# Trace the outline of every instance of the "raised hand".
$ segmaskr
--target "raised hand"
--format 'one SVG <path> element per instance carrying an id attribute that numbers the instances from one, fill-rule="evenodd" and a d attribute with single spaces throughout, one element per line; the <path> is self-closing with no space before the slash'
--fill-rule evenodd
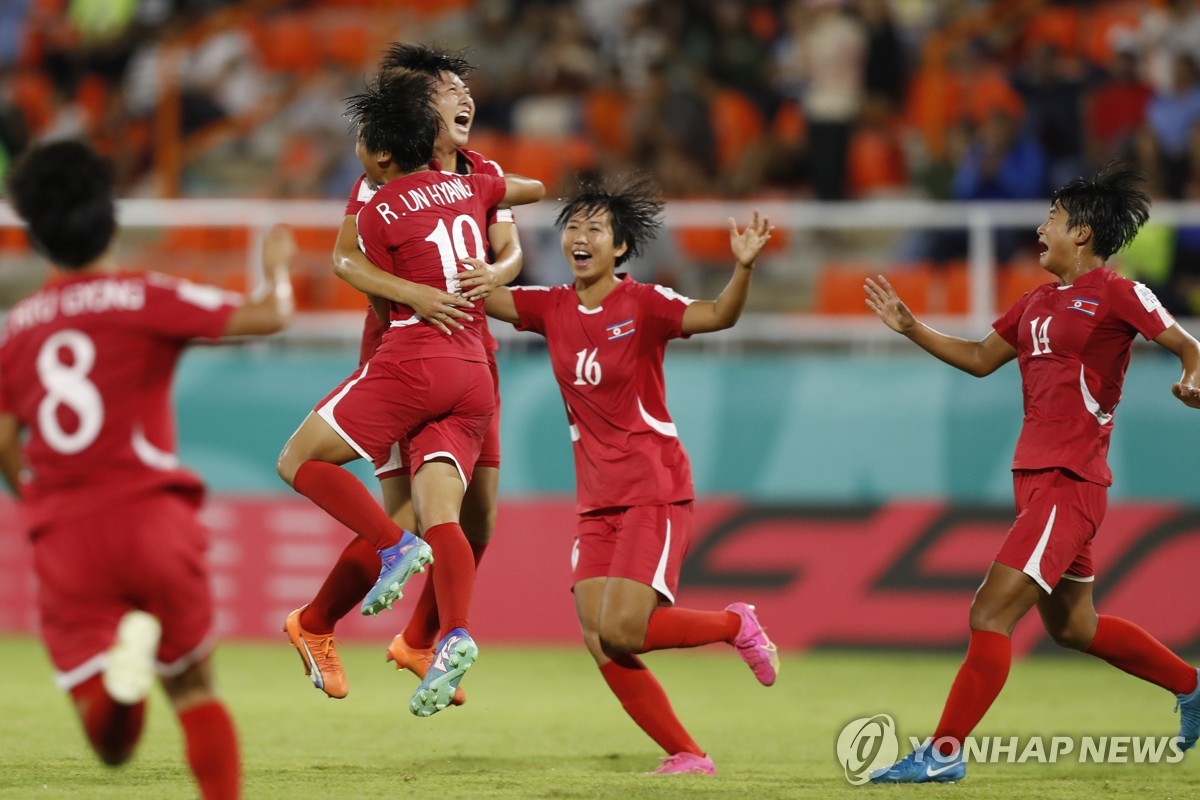
<path id="1" fill-rule="evenodd" d="M 744 267 L 753 267 L 755 259 L 769 240 L 774 229 L 766 217 L 761 218 L 756 208 L 751 222 L 744 231 L 739 232 L 734 218 L 729 218 L 730 241 L 732 253 L 735 257 L 737 265 Z"/>
<path id="2" fill-rule="evenodd" d="M 878 275 L 878 282 L 868 277 L 864 286 L 866 297 L 866 303 L 889 328 L 902 334 L 906 334 L 915 326 L 915 318 L 883 275 Z"/>

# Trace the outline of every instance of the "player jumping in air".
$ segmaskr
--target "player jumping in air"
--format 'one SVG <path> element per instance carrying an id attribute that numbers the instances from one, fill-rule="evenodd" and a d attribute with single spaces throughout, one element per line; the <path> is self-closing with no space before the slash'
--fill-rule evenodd
<path id="1" fill-rule="evenodd" d="M 425 717 L 446 707 L 478 651 L 467 629 L 476 562 L 459 523 L 460 507 L 495 409 L 495 384 L 488 362 L 481 307 L 450 337 L 426 323 L 407 305 L 390 303 L 390 325 L 376 354 L 320 403 L 286 444 L 277 464 L 281 478 L 375 547 L 384 568 L 363 602 L 370 614 L 391 606 L 408 579 L 433 559 L 439 564 L 432 577 L 439 619 L 446 632 L 438 644 L 433 662 L 409 703 L 412 713 Z M 442 120 L 431 100 L 435 83 L 427 74 L 391 69 L 348 103 L 359 132 L 357 150 L 369 180 L 380 189 L 358 215 L 358 230 L 367 256 L 377 265 L 402 278 L 454 293 L 464 257 L 483 258 L 486 248 L 483 230 L 490 207 L 535 202 L 545 193 L 540 182 L 513 176 L 435 172 L 428 167 Z M 411 487 L 420 537 L 403 530 L 384 512 L 361 481 L 339 466 L 362 456 L 380 468 L 391 461 L 396 442 L 407 445 L 405 462 L 413 465 Z"/>
<path id="2" fill-rule="evenodd" d="M 729 220 L 731 250 L 736 260 L 733 276 L 716 301 L 692 301 L 663 286 L 639 283 L 615 269 L 637 255 L 659 227 L 663 204 L 646 179 L 587 186 L 565 201 L 557 219 L 562 245 L 574 282 L 560 287 L 495 288 L 484 303 L 489 315 L 545 336 L 553 369 L 564 399 L 575 458 L 579 520 L 572 556 L 575 604 L 587 648 L 628 715 L 668 754 L 654 774 L 714 774 L 714 763 L 679 722 L 662 687 L 636 655 L 646 652 L 723 642 L 733 645 L 764 686 L 776 682 L 778 655 L 749 605 L 737 602 L 718 612 L 674 607 L 680 569 L 692 537 L 694 493 L 690 465 L 666 406 L 662 364 L 668 340 L 728 328 L 736 323 L 746 300 L 756 258 L 774 229 L 757 214 L 744 232 Z"/>
<path id="3" fill-rule="evenodd" d="M 509 283 L 521 270 L 522 253 L 511 210 L 494 207 L 488 210 L 486 233 L 492 263 L 460 274 L 457 282 L 464 296 L 447 292 L 445 288 L 403 280 L 374 266 L 358 246 L 357 214 L 373 197 L 378 188 L 364 174 L 352 188 L 334 253 L 335 272 L 351 285 L 373 297 L 406 305 L 425 321 L 449 334 L 460 329 L 473 299 L 486 295 L 492 286 Z M 357 536 L 349 543 L 311 601 L 288 616 L 284 629 L 305 662 L 305 670 L 315 686 L 333 698 L 347 696 L 348 682 L 334 641 L 336 623 L 359 605 L 378 577 L 379 558 L 371 544 Z M 504 177 L 499 165 L 466 147 L 475 106 L 464 80 L 472 68 L 463 58 L 425 45 L 394 43 L 387 49 L 379 70 L 406 69 L 426 74 L 435 80 L 433 102 L 444 122 L 434 145 L 434 168 L 460 174 L 481 173 Z M 496 386 L 496 412 L 486 433 L 475 472 L 463 500 L 461 525 L 478 565 L 495 526 L 500 457 L 500 403 L 495 356 L 496 342 L 485 326 L 489 363 Z M 423 679 L 429 669 L 440 627 L 432 580 L 427 579 L 406 629 L 395 637 L 387 650 L 389 659 Z M 415 529 L 408 464 L 403 461 L 406 447 L 397 442 L 392 459 L 377 470 L 387 513 L 405 530 Z M 360 366 L 377 351 L 388 323 L 385 306 L 382 323 L 373 309 L 367 313 L 360 351 Z M 452 698 L 452 705 L 466 702 L 461 687 Z"/>
<path id="4" fill-rule="evenodd" d="M 1193 748 L 1200 733 L 1200 696 L 1196 671 L 1142 628 L 1124 619 L 1098 614 L 1094 608 L 1091 542 L 1104 517 L 1111 478 L 1106 455 L 1133 339 L 1140 334 L 1179 357 L 1184 372 L 1171 389 L 1176 400 L 1200 409 L 1200 344 L 1177 324 L 1150 290 L 1105 268 L 1106 259 L 1129 243 L 1149 217 L 1149 197 L 1140 189 L 1140 176 L 1128 166 L 1109 164 L 1091 179 L 1078 179 L 1055 191 L 1047 220 L 1038 228 L 1042 267 L 1057 279 L 1028 293 L 999 318 L 983 340 L 971 341 L 944 335 L 917 321 L 883 276 L 866 282 L 867 303 L 885 323 L 942 361 L 980 378 L 1016 358 L 1021 372 L 1025 415 L 1012 466 L 1017 516 L 971 605 L 969 646 L 931 740 L 894 765 L 870 776 L 875 783 L 951 782 L 966 776 L 961 744 L 986 713 L 1004 685 L 1011 664 L 1011 634 L 1017 622 L 1035 605 L 1046 630 L 1060 646 L 1083 651 L 1175 694 L 1181 714 L 1180 748 Z"/>

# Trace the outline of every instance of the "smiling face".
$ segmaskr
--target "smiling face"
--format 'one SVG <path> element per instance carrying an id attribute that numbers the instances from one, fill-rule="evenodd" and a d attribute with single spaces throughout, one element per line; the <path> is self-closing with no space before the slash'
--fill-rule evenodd
<path id="1" fill-rule="evenodd" d="M 1047 219 L 1037 230 L 1038 240 L 1044 248 L 1039 257 L 1039 261 L 1042 267 L 1053 274 L 1061 276 L 1077 264 L 1079 237 L 1084 233 L 1079 229 L 1068 229 L 1069 216 L 1067 212 L 1058 202 L 1050 210 Z"/>
<path id="2" fill-rule="evenodd" d="M 444 122 L 444 127 L 437 145 L 443 145 L 443 137 L 452 143 L 454 149 L 466 147 L 475 111 L 475 104 L 468 87 L 458 75 L 448 71 L 442 73 L 435 87 L 433 102 Z"/>
<path id="3" fill-rule="evenodd" d="M 580 209 L 569 218 L 563 228 L 561 238 L 562 249 L 576 279 L 590 282 L 614 272 L 616 259 L 627 251 L 627 244 L 615 245 L 611 213 L 606 209 Z"/>

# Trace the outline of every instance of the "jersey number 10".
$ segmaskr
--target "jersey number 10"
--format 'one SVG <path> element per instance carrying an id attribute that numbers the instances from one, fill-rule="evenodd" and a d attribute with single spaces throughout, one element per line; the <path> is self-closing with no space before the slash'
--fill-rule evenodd
<path id="1" fill-rule="evenodd" d="M 486 253 L 482 234 L 475 220 L 467 215 L 459 215 L 452 222 L 452 235 L 444 219 L 439 219 L 437 226 L 425 240 L 434 243 L 437 247 L 448 292 L 453 293 L 457 292 L 457 277 L 461 260 L 469 257 L 484 261 Z M 475 245 L 473 254 L 468 248 L 466 233 L 469 228 Z"/>

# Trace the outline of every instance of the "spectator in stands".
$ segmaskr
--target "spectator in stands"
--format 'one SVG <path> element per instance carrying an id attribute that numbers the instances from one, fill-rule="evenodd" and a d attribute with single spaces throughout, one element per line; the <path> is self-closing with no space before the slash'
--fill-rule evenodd
<path id="1" fill-rule="evenodd" d="M 1137 50 L 1128 46 L 1118 51 L 1106 75 L 1095 83 L 1086 99 L 1084 151 L 1091 164 L 1102 164 L 1119 155 L 1129 147 L 1135 131 L 1144 124 L 1148 105 L 1152 94 L 1151 88 L 1139 74 L 1140 62 Z"/>
<path id="2" fill-rule="evenodd" d="M 1165 92 L 1156 92 L 1148 105 L 1147 118 L 1162 157 L 1168 195 L 1174 199 L 1182 198 L 1190 166 L 1187 150 L 1191 129 L 1200 118 L 1200 72 L 1195 61 L 1191 55 L 1180 53 L 1173 60 L 1173 79 L 1171 91 Z"/>
<path id="3" fill-rule="evenodd" d="M 1067 56 L 1052 44 L 1046 43 L 1032 49 L 1021 68 L 1013 75 L 1013 85 L 1025 101 L 1027 126 L 1040 144 L 1047 158 L 1047 178 L 1050 185 L 1062 185 L 1085 172 L 1083 157 L 1083 99 L 1090 77 L 1081 61 Z"/>

